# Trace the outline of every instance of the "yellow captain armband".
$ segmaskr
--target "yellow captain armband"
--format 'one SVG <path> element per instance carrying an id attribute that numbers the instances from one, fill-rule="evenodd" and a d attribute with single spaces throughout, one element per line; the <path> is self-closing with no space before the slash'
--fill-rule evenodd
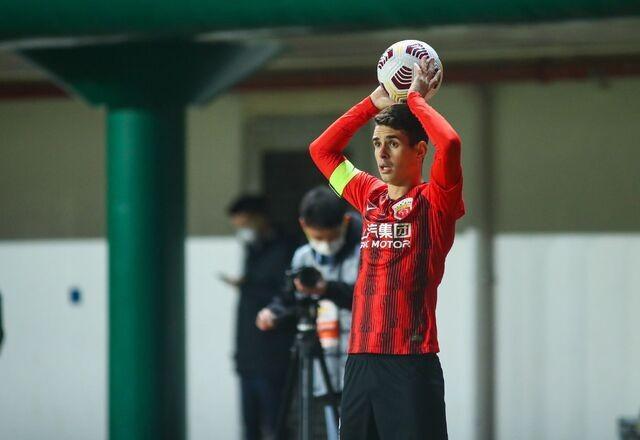
<path id="1" fill-rule="evenodd" d="M 344 189 L 351 179 L 357 175 L 360 171 L 349 161 L 345 160 L 334 170 L 330 177 L 329 181 L 330 185 L 337 194 L 342 197 Z"/>

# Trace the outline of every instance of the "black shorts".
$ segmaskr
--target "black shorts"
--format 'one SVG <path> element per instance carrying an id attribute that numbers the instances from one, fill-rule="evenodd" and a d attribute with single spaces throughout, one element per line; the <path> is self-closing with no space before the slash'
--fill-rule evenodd
<path id="1" fill-rule="evenodd" d="M 341 409 L 340 440 L 446 440 L 447 436 L 443 375 L 439 359 L 435 353 L 417 355 L 399 355 L 357 354 L 349 356 L 346 365 L 344 386 Z"/>

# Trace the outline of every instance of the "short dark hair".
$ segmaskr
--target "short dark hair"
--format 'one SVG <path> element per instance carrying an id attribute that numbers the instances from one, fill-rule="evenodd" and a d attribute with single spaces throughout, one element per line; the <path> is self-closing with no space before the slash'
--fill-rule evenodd
<path id="1" fill-rule="evenodd" d="M 246 194 L 238 197 L 230 203 L 227 209 L 228 216 L 232 216 L 238 214 L 248 214 L 267 215 L 267 205 L 266 200 L 263 196 Z"/>
<path id="2" fill-rule="evenodd" d="M 302 198 L 299 209 L 300 217 L 308 226 L 318 228 L 335 228 L 341 225 L 347 210 L 345 204 L 332 190 L 325 186 L 318 186 L 307 192 Z"/>
<path id="3" fill-rule="evenodd" d="M 374 118 L 376 125 L 382 125 L 390 127 L 397 130 L 402 130 L 407 134 L 409 142 L 412 146 L 423 140 L 428 143 L 428 137 L 420 122 L 408 107 L 408 104 L 395 104 L 387 107 L 377 114 Z"/>

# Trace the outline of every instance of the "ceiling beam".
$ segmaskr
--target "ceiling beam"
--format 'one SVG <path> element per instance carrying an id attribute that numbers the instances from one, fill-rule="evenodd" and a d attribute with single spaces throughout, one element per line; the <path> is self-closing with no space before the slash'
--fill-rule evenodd
<path id="1" fill-rule="evenodd" d="M 223 1 L 188 0 L 11 0 L 3 0 L 0 4 L 0 41 L 15 40 L 38 37 L 80 37 L 92 35 L 158 36 L 187 37 L 211 31 L 302 28 L 312 30 L 388 29 L 411 26 L 428 26 L 448 24 L 489 23 L 528 23 L 577 19 L 640 16 L 640 2 L 632 0 L 461 0 L 450 2 L 427 3 L 419 0 L 308 0 L 302 1 L 280 0 L 245 0 Z"/>
<path id="2" fill-rule="evenodd" d="M 608 78 L 627 77 L 640 77 L 640 55 L 622 58 L 618 57 L 577 58 L 568 60 L 541 60 L 522 62 L 503 62 L 472 64 L 448 64 L 445 78 L 446 84 L 470 84 L 535 81 L 545 83 L 569 80 L 584 80 L 593 79 L 601 81 L 605 84 Z M 276 90 L 295 90 L 349 87 L 375 87 L 375 78 L 369 69 L 360 68 L 343 70 L 285 71 L 266 71 L 243 82 L 233 88 L 233 92 L 246 92 Z M 69 96 L 66 92 L 50 81 L 7 81 L 0 83 L 0 100 L 8 100 L 60 98 Z"/>

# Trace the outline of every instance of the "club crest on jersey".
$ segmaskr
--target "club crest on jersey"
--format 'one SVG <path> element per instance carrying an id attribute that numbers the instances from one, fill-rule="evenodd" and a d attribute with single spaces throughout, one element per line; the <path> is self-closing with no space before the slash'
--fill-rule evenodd
<path id="1" fill-rule="evenodd" d="M 394 213 L 394 218 L 398 220 L 404 219 L 411 211 L 413 204 L 413 198 L 407 198 L 398 202 L 391 207 Z"/>

